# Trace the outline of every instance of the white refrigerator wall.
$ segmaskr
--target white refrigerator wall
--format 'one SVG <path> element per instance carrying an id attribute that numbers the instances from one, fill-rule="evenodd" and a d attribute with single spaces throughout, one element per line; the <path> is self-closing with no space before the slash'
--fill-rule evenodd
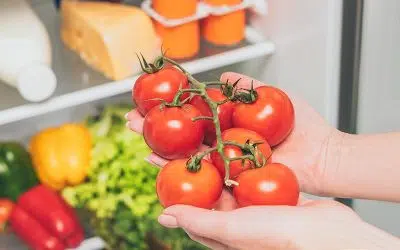
<path id="1" fill-rule="evenodd" d="M 305 0 L 301 1 L 283 0 L 268 0 L 268 15 L 262 18 L 253 18 L 253 25 L 261 31 L 276 44 L 276 53 L 268 60 L 259 76 L 254 76 L 263 81 L 280 87 L 307 100 L 333 127 L 337 125 L 339 85 L 342 6 L 342 1 L 334 0 Z M 309 196 L 318 199 L 321 197 Z"/>
<path id="2" fill-rule="evenodd" d="M 258 77 L 264 81 L 277 85 L 302 96 L 322 115 L 333 125 L 337 126 L 338 118 L 338 108 L 341 34 L 342 1 L 334 0 L 321 1 L 315 0 L 292 1 L 288 0 L 268 0 L 269 10 L 268 16 L 253 20 L 254 25 L 276 43 L 277 50 L 265 66 L 265 71 Z M 365 0 L 360 89 L 358 127 L 360 133 L 369 132 L 380 132 L 400 130 L 400 114 L 394 113 L 400 106 L 400 51 L 397 46 L 400 42 L 400 1 L 396 0 L 379 1 L 373 0 Z M 400 236 L 400 205 L 381 202 L 356 200 L 354 208 L 365 220 L 393 234 Z"/>
<path id="3" fill-rule="evenodd" d="M 387 0 L 383 1 L 369 0 L 364 0 L 364 14 L 361 59 L 358 112 L 357 123 L 358 133 L 377 133 L 395 131 L 400 131 L 400 51 L 399 47 L 400 41 L 400 1 L 396 0 Z M 400 237 L 400 204 L 396 204 L 372 201 L 356 200 L 354 205 L 359 214 L 366 220 Z M 385 159 L 382 159 L 382 164 L 385 164 Z"/>
<path id="4" fill-rule="evenodd" d="M 284 0 L 268 0 L 268 15 L 260 19 L 254 19 L 252 23 L 276 44 L 276 52 L 265 66 L 264 74 L 259 77 L 266 82 L 277 85 L 289 91 L 302 96 L 322 115 L 333 125 L 336 126 L 338 109 L 341 31 L 342 7 L 342 1 L 334 0 L 304 0 L 300 1 Z"/>

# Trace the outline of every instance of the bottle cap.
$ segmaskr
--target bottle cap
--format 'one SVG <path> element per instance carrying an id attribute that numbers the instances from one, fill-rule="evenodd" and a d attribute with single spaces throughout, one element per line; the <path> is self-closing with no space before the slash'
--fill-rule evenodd
<path id="1" fill-rule="evenodd" d="M 24 99 L 33 102 L 39 102 L 44 100 L 50 97 L 54 93 L 57 84 L 57 80 L 55 75 L 51 68 L 43 64 L 34 64 L 23 68 L 23 69 L 18 76 L 17 81 L 17 88 Z"/>

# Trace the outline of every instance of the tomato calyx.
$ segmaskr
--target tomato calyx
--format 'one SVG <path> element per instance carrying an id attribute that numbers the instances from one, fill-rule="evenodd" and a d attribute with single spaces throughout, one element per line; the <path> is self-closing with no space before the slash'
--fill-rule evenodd
<path id="1" fill-rule="evenodd" d="M 228 99 L 233 100 L 234 100 L 237 93 L 237 84 L 240 82 L 241 78 L 240 78 L 233 83 L 234 84 L 229 84 L 228 79 L 224 84 L 220 86 L 221 91 Z"/>
<path id="2" fill-rule="evenodd" d="M 254 88 L 254 85 L 252 80 L 250 89 L 242 88 L 237 88 L 238 83 L 240 82 L 241 78 L 237 79 L 233 84 L 229 84 L 228 81 L 220 86 L 221 92 L 226 96 L 228 100 L 236 102 L 240 102 L 242 103 L 249 104 L 253 103 L 257 100 L 258 96 L 258 94 Z"/>
<path id="3" fill-rule="evenodd" d="M 192 172 L 196 172 L 200 170 L 201 166 L 201 161 L 202 161 L 204 157 L 217 150 L 217 147 L 213 147 L 208 149 L 203 152 L 191 157 L 187 162 L 187 167 L 188 171 Z"/>
<path id="4" fill-rule="evenodd" d="M 136 54 L 137 57 L 139 61 L 141 68 L 144 72 L 148 74 L 152 74 L 157 72 L 161 70 L 165 65 L 164 57 L 162 56 L 159 57 L 155 59 L 154 63 L 148 63 L 142 54 L 140 52 L 141 58 Z"/>
<path id="5" fill-rule="evenodd" d="M 229 161 L 242 160 L 242 164 L 245 164 L 245 160 L 249 160 L 253 163 L 255 168 L 259 168 L 264 166 L 267 162 L 270 156 L 268 158 L 264 157 L 264 155 L 260 151 L 257 146 L 262 144 L 265 143 L 261 141 L 257 141 L 253 142 L 249 140 L 248 139 L 244 145 L 233 142 L 227 141 L 224 142 L 224 145 L 236 146 L 240 148 L 242 152 L 243 155 L 238 157 L 230 158 L 229 157 Z"/>
<path id="6" fill-rule="evenodd" d="M 192 157 L 187 161 L 186 166 L 188 171 L 194 173 L 198 172 L 200 170 L 201 166 L 201 162 L 202 158 L 196 157 Z"/>
<path id="7" fill-rule="evenodd" d="M 234 101 L 238 101 L 242 103 L 249 104 L 253 103 L 257 100 L 258 96 L 258 94 L 254 87 L 253 81 L 252 80 L 250 89 L 240 88 L 241 91 L 236 93 L 233 99 Z"/>

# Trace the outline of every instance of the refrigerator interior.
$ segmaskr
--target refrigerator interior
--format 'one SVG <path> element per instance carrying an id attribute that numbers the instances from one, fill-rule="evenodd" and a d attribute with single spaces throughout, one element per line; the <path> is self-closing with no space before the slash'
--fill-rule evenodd
<path id="1" fill-rule="evenodd" d="M 339 126 L 340 114 L 340 100 L 342 28 L 342 1 L 330 0 L 322 1 L 316 0 L 293 1 L 289 0 L 268 0 L 268 16 L 253 18 L 252 22 L 257 31 L 263 34 L 267 39 L 263 40 L 250 29 L 249 33 L 253 40 L 231 50 L 215 50 L 210 54 L 205 53 L 186 64 L 201 79 L 216 79 L 222 72 L 231 71 L 242 73 L 283 88 L 304 98 L 325 118 L 334 126 Z M 99 74 L 86 67 L 77 57 L 63 47 L 57 39 L 58 21 L 55 13 L 47 10 L 50 1 L 35 0 L 36 9 L 52 31 L 51 35 L 56 57 L 53 66 L 58 69 L 65 84 L 57 89 L 56 95 L 45 104 L 34 105 L 27 103 L 19 97 L 15 90 L 0 84 L 0 140 L 18 140 L 26 143 L 31 135 L 43 128 L 68 122 L 81 120 L 88 115 L 96 113 L 99 106 L 117 102 L 131 102 L 130 88 L 135 77 L 122 81 L 118 87 Z M 395 0 L 388 1 L 383 4 L 373 0 L 365 0 L 364 15 L 363 34 L 362 56 L 357 120 L 357 132 L 381 132 L 400 128 L 400 116 L 389 113 L 394 107 L 399 107 L 400 91 L 398 83 L 399 75 L 396 65 L 400 65 L 400 55 L 396 47 L 400 40 L 399 28 L 381 29 L 390 22 L 394 28 L 399 21 L 400 4 Z M 355 200 L 354 208 L 366 221 L 400 236 L 399 205 L 379 202 Z M 0 249 L 4 246 L 8 249 L 25 249 L 22 245 L 8 236 L 0 236 Z M 380 87 L 383 78 L 392 88 L 383 93 Z M 377 106 L 374 100 L 378 92 L 382 101 Z M 380 61 L 380 70 L 376 70 L 376 61 Z M 371 118 L 371 113 L 378 115 L 380 119 Z M 383 108 L 389 112 L 380 112 Z M 62 57 L 66 60 L 56 60 Z M 391 39 L 378 39 L 383 37 Z"/>

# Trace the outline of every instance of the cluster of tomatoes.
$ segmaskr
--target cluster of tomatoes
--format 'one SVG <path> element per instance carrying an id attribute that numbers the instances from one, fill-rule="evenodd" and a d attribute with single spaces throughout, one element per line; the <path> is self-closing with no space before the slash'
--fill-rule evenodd
<path id="1" fill-rule="evenodd" d="M 203 208 L 212 209 L 220 197 L 225 184 L 224 179 L 226 177 L 224 160 L 220 153 L 216 151 L 210 152 L 207 159 L 203 158 L 197 159 L 198 168 L 194 170 L 188 167 L 188 162 L 197 154 L 202 145 L 206 145 L 212 148 L 217 146 L 215 125 L 212 110 L 202 95 L 194 95 L 189 98 L 189 91 L 182 93 L 182 90 L 191 89 L 187 75 L 174 66 L 166 66 L 152 73 L 145 73 L 138 78 L 132 91 L 132 95 L 138 110 L 144 117 L 143 135 L 148 146 L 158 155 L 170 161 L 161 169 L 157 178 L 157 193 L 161 204 L 165 207 L 177 204 L 191 205 Z M 238 159 L 229 161 L 229 177 L 235 184 L 230 187 L 239 207 L 254 205 L 296 205 L 299 197 L 299 187 L 295 174 L 285 165 L 278 163 L 273 163 L 272 148 L 283 142 L 291 132 L 294 126 L 294 110 L 290 99 L 284 92 L 277 88 L 270 86 L 262 86 L 254 89 L 256 99 L 252 102 L 242 102 L 232 99 L 228 101 L 227 97 L 222 88 L 209 88 L 205 90 L 207 95 L 213 102 L 218 103 L 217 109 L 222 141 L 243 144 L 254 142 L 255 155 L 266 159 L 261 166 L 256 167 L 255 162 L 243 157 L 248 152 L 235 145 L 224 145 L 223 151 L 226 157 Z M 170 104 L 177 100 L 179 104 L 174 106 Z"/>

